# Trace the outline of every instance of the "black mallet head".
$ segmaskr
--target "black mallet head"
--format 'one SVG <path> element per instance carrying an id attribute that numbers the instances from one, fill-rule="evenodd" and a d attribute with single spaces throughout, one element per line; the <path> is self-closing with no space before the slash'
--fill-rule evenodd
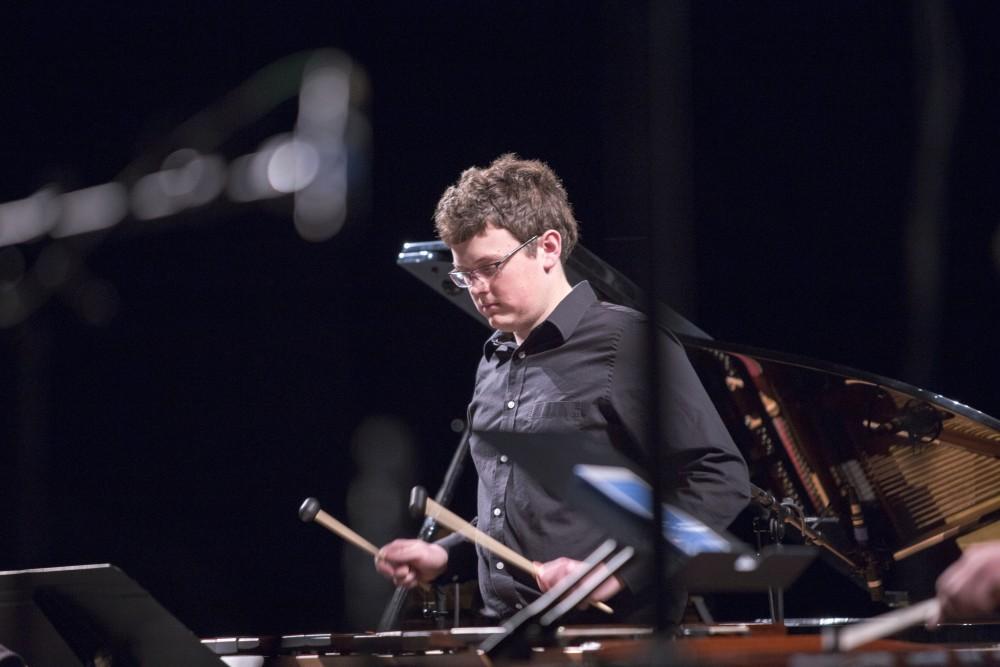
<path id="1" fill-rule="evenodd" d="M 313 497 L 309 497 L 304 500 L 300 506 L 298 514 L 300 519 L 304 522 L 310 522 L 314 520 L 321 508 L 319 501 Z"/>
<path id="2" fill-rule="evenodd" d="M 410 515 L 416 518 L 424 518 L 427 499 L 427 493 L 424 487 L 418 486 L 414 486 L 411 491 L 409 506 Z"/>

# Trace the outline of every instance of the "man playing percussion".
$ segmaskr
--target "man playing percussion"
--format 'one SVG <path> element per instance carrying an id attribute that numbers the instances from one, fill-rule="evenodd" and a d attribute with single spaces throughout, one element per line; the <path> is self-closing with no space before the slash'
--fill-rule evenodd
<path id="1" fill-rule="evenodd" d="M 586 281 L 571 287 L 562 266 L 577 241 L 578 226 L 560 180 L 545 164 L 505 154 L 486 168 L 469 168 L 441 197 L 434 216 L 437 234 L 452 249 L 455 285 L 467 289 L 477 308 L 495 330 L 484 346 L 469 412 L 474 432 L 494 430 L 526 432 L 587 431 L 641 464 L 648 455 L 642 444 L 649 416 L 663 415 L 668 500 L 717 528 L 726 527 L 748 502 L 749 482 L 745 463 L 676 339 L 662 335 L 659 354 L 663 368 L 660 406 L 647 405 L 646 317 L 632 309 L 600 302 Z M 415 540 L 396 540 L 381 548 L 376 559 L 376 569 L 399 586 L 411 586 L 452 574 L 474 554 L 478 563 L 479 584 L 487 611 L 506 618 L 569 574 L 606 535 L 583 515 L 555 500 L 510 461 L 473 435 L 469 447 L 479 476 L 477 528 L 537 563 L 535 578 L 514 570 L 500 558 L 453 535 L 433 544 Z M 593 592 L 592 601 L 608 600 L 620 614 L 644 606 L 648 601 L 650 568 L 647 559 L 639 559 Z M 684 599 L 678 594 L 673 615 L 681 613 Z"/>

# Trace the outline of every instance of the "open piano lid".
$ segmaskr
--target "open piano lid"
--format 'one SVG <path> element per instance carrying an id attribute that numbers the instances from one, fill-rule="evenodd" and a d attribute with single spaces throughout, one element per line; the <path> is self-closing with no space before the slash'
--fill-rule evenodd
<path id="1" fill-rule="evenodd" d="M 880 570 L 934 545 L 1000 520 L 1000 421 L 948 398 L 890 379 L 825 362 L 719 342 L 669 308 L 658 303 L 657 323 L 677 335 L 733 436 L 746 457 L 755 480 L 778 497 L 792 498 L 808 515 L 834 519 L 842 526 L 841 547 L 854 554 L 859 568 L 878 562 Z M 405 243 L 396 263 L 485 325 L 466 294 L 450 282 L 451 256 L 443 242 Z M 565 265 L 571 284 L 586 278 L 602 299 L 642 310 L 646 298 L 631 280 L 579 245 Z M 861 512 L 870 539 L 858 541 L 865 534 L 851 530 L 852 502 Z"/>

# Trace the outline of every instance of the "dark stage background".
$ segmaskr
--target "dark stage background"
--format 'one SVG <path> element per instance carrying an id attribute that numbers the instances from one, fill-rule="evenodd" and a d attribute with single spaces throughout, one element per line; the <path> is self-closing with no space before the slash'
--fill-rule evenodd
<path id="1" fill-rule="evenodd" d="M 1000 237 L 997 9 L 995 3 L 466 2 L 245 3 L 211 9 L 188 3 L 109 13 L 52 2 L 5 8 L 0 37 L 0 202 L 23 198 L 50 182 L 67 190 L 105 182 L 185 120 L 269 63 L 293 52 L 329 46 L 345 51 L 368 73 L 369 175 L 342 233 L 314 244 L 297 235 L 285 205 L 218 206 L 154 223 L 128 222 L 101 239 L 73 279 L 28 320 L 0 329 L 0 570 L 96 562 L 118 563 L 201 636 L 331 630 L 365 625 L 362 607 L 380 608 L 390 591 L 354 575 L 343 544 L 295 516 L 301 498 L 316 494 L 335 515 L 353 517 L 375 542 L 416 529 L 393 518 L 413 480 L 436 488 L 456 442 L 451 420 L 462 418 L 484 329 L 394 266 L 401 242 L 432 239 L 430 217 L 439 194 L 463 169 L 509 151 L 547 161 L 564 179 L 589 248 L 641 282 L 648 220 L 662 228 L 663 298 L 719 339 L 816 357 L 908 381 L 998 416 Z M 11 290 L 50 242 L 42 240 L 0 250 L 0 289 Z M 293 100 L 220 151 L 231 159 L 295 119 Z"/>

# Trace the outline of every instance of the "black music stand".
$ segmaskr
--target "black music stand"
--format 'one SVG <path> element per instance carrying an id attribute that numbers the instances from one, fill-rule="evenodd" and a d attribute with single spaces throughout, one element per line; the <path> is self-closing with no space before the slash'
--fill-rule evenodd
<path id="1" fill-rule="evenodd" d="M 502 632 L 489 637 L 480 645 L 479 650 L 491 656 L 502 655 L 510 658 L 525 659 L 530 657 L 532 647 L 551 642 L 557 623 L 568 613 L 584 602 L 589 594 L 630 560 L 634 552 L 632 547 L 627 546 L 619 550 L 615 541 L 608 539 L 601 544 L 582 562 L 583 566 L 563 579 L 557 584 L 511 617 L 501 626 Z M 606 566 L 603 575 L 598 577 L 591 576 L 602 563 Z"/>
<path id="2" fill-rule="evenodd" d="M 510 457 L 551 494 L 569 505 L 583 510 L 616 539 L 637 549 L 648 551 L 649 523 L 651 519 L 651 491 L 635 465 L 621 454 L 583 432 L 533 433 L 491 431 L 476 433 L 488 444 Z M 765 547 L 759 554 L 733 536 L 705 525 L 695 517 L 665 503 L 663 535 L 670 547 L 663 576 L 676 579 L 690 593 L 767 591 L 772 588 L 788 588 L 816 556 L 815 548 L 797 546 Z"/>
<path id="3" fill-rule="evenodd" d="M 0 643 L 20 654 L 31 667 L 81 667 L 92 664 L 102 656 L 117 667 L 177 667 L 224 667 L 224 663 L 146 591 L 117 567 L 109 564 L 100 564 L 6 572 L 0 572 Z"/>

